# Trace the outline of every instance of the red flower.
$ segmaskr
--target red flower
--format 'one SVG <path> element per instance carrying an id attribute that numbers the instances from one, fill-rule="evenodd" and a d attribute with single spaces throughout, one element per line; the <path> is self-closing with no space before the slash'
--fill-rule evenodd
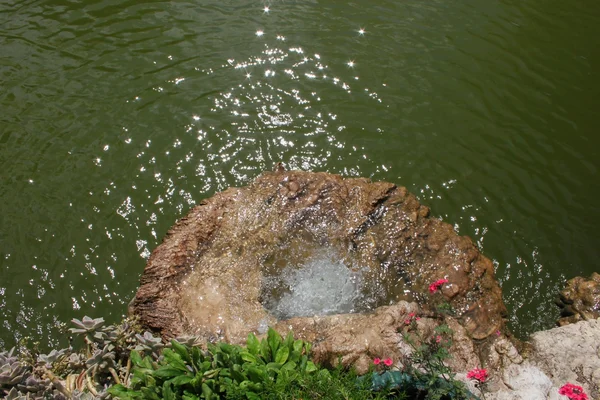
<path id="1" fill-rule="evenodd" d="M 393 363 L 392 359 L 391 358 L 387 358 L 382 362 L 386 365 L 384 366 L 390 367 Z"/>
<path id="2" fill-rule="evenodd" d="M 559 394 L 567 396 L 570 400 L 588 400 L 588 397 L 581 386 L 579 386 L 569 383 L 564 385 L 558 390 Z"/>
<path id="3" fill-rule="evenodd" d="M 450 282 L 446 279 L 438 279 L 438 280 L 429 285 L 429 289 L 430 293 L 434 293 L 444 284 Z"/>
<path id="4" fill-rule="evenodd" d="M 379 365 L 381 363 L 381 359 L 379 358 L 375 358 L 373 361 L 373 362 L 375 365 Z"/>
<path id="5" fill-rule="evenodd" d="M 437 334 L 434 338 L 436 343 L 440 343 L 442 340 L 442 336 L 438 335 Z"/>
<path id="6" fill-rule="evenodd" d="M 470 379 L 474 379 L 478 381 L 480 383 L 482 383 L 486 381 L 488 377 L 488 373 L 486 369 L 480 369 L 477 368 L 473 369 L 467 373 L 467 378 Z"/>

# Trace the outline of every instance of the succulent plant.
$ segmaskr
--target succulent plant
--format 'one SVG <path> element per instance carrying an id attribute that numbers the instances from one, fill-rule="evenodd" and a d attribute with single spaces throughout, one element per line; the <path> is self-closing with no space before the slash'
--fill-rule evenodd
<path id="1" fill-rule="evenodd" d="M 70 332 L 77 334 L 87 333 L 99 330 L 104 324 L 104 318 L 99 318 L 93 319 L 85 315 L 82 320 L 74 319 L 71 321 L 77 328 L 70 328 Z"/>
<path id="2" fill-rule="evenodd" d="M 9 352 L 4 352 L 0 353 L 0 387 L 5 387 L 9 388 L 18 384 L 28 378 L 31 374 L 31 367 L 20 362 L 16 357 L 12 355 L 14 348 Z"/>
<path id="3" fill-rule="evenodd" d="M 15 388 L 12 388 L 3 398 L 7 400 L 44 400 L 45 398 L 43 394 L 41 393 L 36 394 L 28 393 L 23 393 L 19 391 Z"/>
<path id="4" fill-rule="evenodd" d="M 12 388 L 6 395 L 5 399 L 8 400 L 26 400 L 28 397 L 20 393 L 16 388 Z"/>
<path id="5" fill-rule="evenodd" d="M 37 393 L 42 393 L 51 388 L 51 384 L 49 380 L 45 379 L 39 379 L 33 375 L 30 375 L 22 382 L 15 386 L 22 392 Z"/>
<path id="6" fill-rule="evenodd" d="M 97 371 L 106 371 L 110 368 L 115 368 L 115 360 L 114 345 L 107 345 L 101 349 L 97 350 L 93 353 L 92 357 L 86 361 L 86 366 L 90 369 L 94 368 Z"/>
<path id="7" fill-rule="evenodd" d="M 201 338 L 198 336 L 182 336 L 174 339 L 177 342 L 181 344 L 185 345 L 189 347 L 199 346 L 202 342 Z M 166 347 L 172 347 L 171 343 L 167 343 Z"/>
<path id="8" fill-rule="evenodd" d="M 70 331 L 75 334 L 79 334 L 84 335 L 88 343 L 96 342 L 104 345 L 105 340 L 107 339 L 107 335 L 102 328 L 105 322 L 103 318 L 99 318 L 93 319 L 84 315 L 83 320 L 73 319 L 72 322 L 77 328 L 70 328 Z"/>
<path id="9" fill-rule="evenodd" d="M 85 368 L 85 365 L 86 359 L 84 355 L 79 353 L 72 353 L 69 357 L 67 361 L 69 367 L 73 370 L 77 370 Z"/>
<path id="10" fill-rule="evenodd" d="M 66 400 L 68 399 L 66 395 L 57 390 L 54 390 L 51 394 L 51 398 L 54 400 Z"/>
<path id="11" fill-rule="evenodd" d="M 101 398 L 93 395 L 93 394 L 85 392 L 82 392 L 78 390 L 76 390 L 72 393 L 71 398 L 73 400 L 96 400 Z"/>
<path id="12" fill-rule="evenodd" d="M 11 364 L 16 361 L 18 361 L 17 357 L 13 355 L 15 348 L 13 347 L 10 351 L 6 351 L 0 352 L 0 366 L 1 366 L 8 363 Z"/>
<path id="13" fill-rule="evenodd" d="M 45 354 L 40 354 L 37 359 L 38 363 L 44 363 L 47 368 L 51 368 L 52 364 L 63 357 L 67 353 L 67 349 L 62 349 L 58 351 L 54 349 L 47 355 Z"/>
<path id="14" fill-rule="evenodd" d="M 161 338 L 153 336 L 150 332 L 146 331 L 143 335 L 136 334 L 137 341 L 138 339 L 138 344 L 135 348 L 135 350 L 144 352 L 152 354 L 156 356 L 158 355 L 158 351 L 164 347 Z"/>

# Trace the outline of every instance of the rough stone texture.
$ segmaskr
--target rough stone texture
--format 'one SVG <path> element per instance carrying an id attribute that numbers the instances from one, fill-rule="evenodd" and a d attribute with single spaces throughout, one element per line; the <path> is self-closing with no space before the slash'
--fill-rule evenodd
<path id="1" fill-rule="evenodd" d="M 594 399 L 600 398 L 600 394 L 596 391 L 600 383 L 600 318 L 568 325 L 562 327 L 534 333 L 530 340 L 533 347 L 532 353 L 528 361 L 545 372 L 556 386 L 560 386 L 567 382 L 580 384 Z"/>
<path id="2" fill-rule="evenodd" d="M 314 359 L 321 365 L 334 366 L 341 360 L 342 364 L 355 366 L 358 373 L 366 373 L 376 357 L 382 358 L 391 357 L 398 367 L 402 359 L 412 353 L 412 348 L 403 340 L 403 333 L 410 334 L 415 343 L 421 343 L 421 338 L 428 341 L 434 334 L 434 328 L 440 324 L 441 320 L 421 310 L 416 303 L 401 301 L 391 306 L 380 307 L 370 314 L 347 314 L 307 318 L 294 318 L 278 323 L 275 327 L 280 333 L 291 329 L 296 337 L 314 343 L 312 351 Z M 472 341 L 463 327 L 454 318 L 446 318 L 444 322 L 453 330 L 451 353 L 458 355 L 450 359 L 448 364 L 453 370 L 462 371 L 479 365 L 479 359 Z M 418 317 L 414 327 L 406 322 L 411 320 L 411 312 Z"/>
<path id="3" fill-rule="evenodd" d="M 227 340 L 234 343 L 244 342 L 248 332 L 261 333 L 269 324 L 284 334 L 291 328 L 297 337 L 313 342 L 313 354 L 319 363 L 334 365 L 341 359 L 344 364 L 354 364 L 360 372 L 365 372 L 374 357 L 392 357 L 398 365 L 412 350 L 402 339 L 412 312 L 420 317 L 412 332 L 427 340 L 441 321 L 430 309 L 436 302 L 449 301 L 458 312 L 456 318 L 444 319 L 453 331 L 450 366 L 475 394 L 478 390 L 466 378 L 466 371 L 476 367 L 488 368 L 491 376 L 485 390 L 487 400 L 559 399 L 558 388 L 567 382 L 583 386 L 592 399 L 600 397 L 600 320 L 592 320 L 598 311 L 600 275 L 594 274 L 590 279 L 574 278 L 561 294 L 564 323 L 589 320 L 533 334 L 528 353 L 520 354 L 504 328 L 505 309 L 490 261 L 481 255 L 470 239 L 456 235 L 451 226 L 428 216 L 429 210 L 404 188 L 383 182 L 374 183 L 366 179 L 344 179 L 337 175 L 291 171 L 278 168 L 276 172 L 263 174 L 247 187 L 229 189 L 204 201 L 171 229 L 164 241 L 152 254 L 141 279 L 141 285 L 130 306 L 130 312 L 138 316 L 144 326 L 161 334 L 165 339 L 183 334 L 199 335 L 205 340 Z M 262 306 L 266 295 L 262 284 L 266 275 L 273 274 L 283 260 L 299 261 L 320 248 L 332 249 L 349 268 L 366 265 L 370 274 L 384 282 L 380 302 L 389 301 L 389 294 L 396 295 L 393 305 L 375 307 L 372 312 L 293 318 L 279 321 Z M 443 277 L 450 281 L 433 297 L 427 291 L 429 283 Z"/>
<path id="4" fill-rule="evenodd" d="M 367 267 L 368 273 L 388 285 L 379 292 L 396 295 L 396 300 L 416 300 L 425 306 L 431 297 L 427 290 L 429 283 L 443 277 L 448 279 L 436 301 L 447 300 L 458 312 L 458 321 L 471 339 L 484 340 L 504 327 L 506 311 L 490 260 L 483 256 L 469 238 L 458 236 L 450 225 L 429 216 L 429 210 L 404 188 L 385 182 L 372 182 L 364 178 L 345 179 L 337 175 L 283 170 L 262 174 L 247 187 L 229 189 L 205 200 L 172 228 L 163 242 L 152 254 L 141 279 L 141 285 L 130 306 L 130 311 L 139 317 L 143 325 L 167 338 L 183 334 L 196 334 L 207 340 L 227 340 L 234 343 L 243 342 L 249 332 L 260 332 L 268 325 L 286 326 L 297 322 L 278 322 L 262 305 L 261 283 L 268 264 L 283 251 L 291 258 L 303 258 L 313 248 L 328 248 L 336 252 L 346 265 Z M 304 326 L 316 325 L 309 318 Z M 377 306 L 387 301 L 383 297 Z"/>
<path id="5" fill-rule="evenodd" d="M 583 320 L 588 320 L 595 319 L 600 317 L 600 274 L 594 273 L 588 278 L 576 277 L 568 281 L 565 289 L 561 291 L 558 299 L 557 304 L 561 309 L 561 317 L 557 323 L 561 326 Z"/>
<path id="6" fill-rule="evenodd" d="M 530 339 L 530 346 L 524 358 L 518 354 L 510 342 L 499 339 L 496 349 L 501 359 L 501 367 L 491 383 L 490 388 L 491 393 L 486 393 L 486 400 L 565 399 L 557 393 L 559 388 L 567 383 L 572 383 L 583 387 L 590 399 L 600 399 L 600 394 L 598 390 L 600 386 L 600 318 L 568 325 L 561 327 L 534 333 Z"/>
<path id="7" fill-rule="evenodd" d="M 507 388 L 491 394 L 485 398 L 500 400 L 509 400 L 554 399 L 558 399 L 558 389 L 553 391 L 553 385 L 551 379 L 539 369 L 530 365 L 524 365 L 512 364 L 503 371 L 503 382 Z"/>

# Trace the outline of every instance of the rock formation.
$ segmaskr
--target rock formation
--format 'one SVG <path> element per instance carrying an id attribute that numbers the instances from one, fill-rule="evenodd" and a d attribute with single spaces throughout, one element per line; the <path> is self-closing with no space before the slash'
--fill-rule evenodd
<path id="1" fill-rule="evenodd" d="M 491 261 L 482 255 L 469 238 L 458 236 L 450 225 L 429 216 L 429 210 L 404 188 L 388 183 L 359 178 L 344 178 L 333 174 L 295 171 L 265 172 L 247 187 L 229 189 L 205 200 L 172 228 L 163 242 L 152 254 L 141 278 L 141 285 L 130 306 L 131 312 L 139 317 L 143 325 L 167 338 L 183 334 L 199 335 L 206 340 L 223 339 L 234 343 L 243 342 L 250 331 L 260 333 L 268 325 L 290 325 L 277 319 L 265 306 L 281 295 L 264 283 L 276 279 L 287 264 L 296 265 L 326 249 L 351 270 L 360 272 L 365 284 L 361 290 L 370 292 L 360 310 L 367 311 L 404 300 L 416 301 L 425 307 L 429 303 L 428 285 L 441 277 L 450 281 L 442 287 L 440 300 L 448 301 L 458 313 L 457 320 L 472 339 L 483 340 L 504 327 L 506 312 Z"/>
<path id="2" fill-rule="evenodd" d="M 568 281 L 565 289 L 561 291 L 558 299 L 557 304 L 561 309 L 561 317 L 558 322 L 560 326 L 584 320 L 590 320 L 600 318 L 600 274 L 594 272 L 588 279 L 581 277 L 576 277 Z"/>
<path id="3" fill-rule="evenodd" d="M 534 334 L 525 352 L 519 353 L 504 326 L 506 311 L 490 260 L 483 256 L 469 238 L 458 236 L 450 225 L 429 216 L 429 210 L 404 188 L 388 183 L 321 173 L 288 171 L 278 167 L 275 172 L 264 173 L 246 187 L 229 189 L 203 201 L 176 224 L 152 254 L 141 278 L 141 285 L 130 305 L 130 313 L 138 316 L 142 325 L 166 338 L 184 335 L 196 335 L 206 341 L 223 340 L 242 344 L 250 331 L 261 335 L 269 325 L 285 335 L 290 328 L 297 337 L 313 342 L 313 356 L 318 363 L 333 365 L 340 361 L 365 373 L 374 357 L 392 357 L 398 366 L 412 350 L 402 338 L 409 326 L 422 338 L 431 338 L 434 328 L 443 321 L 453 330 L 450 366 L 474 393 L 478 391 L 466 377 L 466 371 L 476 367 L 486 367 L 491 373 L 486 396 L 487 400 L 558 399 L 558 387 L 569 381 L 583 386 L 590 395 L 597 396 L 600 383 L 600 318 L 600 275 L 594 273 L 590 279 L 573 278 L 561 294 L 559 305 L 563 310 L 560 325 L 585 321 Z M 318 293 L 312 297 L 293 292 L 304 288 L 297 280 L 308 279 Z M 434 307 L 449 302 L 456 314 L 442 319 Z M 435 294 L 429 293 L 428 285 L 441 278 L 448 279 Z M 313 312 L 315 302 L 322 312 Z M 321 275 L 327 270 L 335 275 Z"/>
<path id="4" fill-rule="evenodd" d="M 583 387 L 590 399 L 600 399 L 600 319 L 577 322 L 576 323 L 544 331 L 534 333 L 529 340 L 529 349 L 520 356 L 508 341 L 499 340 L 494 348 L 496 357 L 501 359 L 500 368 L 490 388 L 491 393 L 486 394 L 486 399 L 495 400 L 566 399 L 558 394 L 558 389 L 563 385 L 569 382 Z M 505 353 L 502 348 L 510 350 Z M 475 393 L 477 389 L 471 388 Z M 507 356 L 512 353 L 512 357 Z"/>

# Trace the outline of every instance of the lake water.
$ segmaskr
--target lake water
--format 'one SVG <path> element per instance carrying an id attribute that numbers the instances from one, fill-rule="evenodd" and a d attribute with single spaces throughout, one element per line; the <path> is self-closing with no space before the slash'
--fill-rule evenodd
<path id="1" fill-rule="evenodd" d="M 0 273 L 0 347 L 9 347 L 26 335 L 46 345 L 66 344 L 60 326 L 84 315 L 118 321 L 125 314 L 148 257 L 171 225 L 202 199 L 228 187 L 243 185 L 279 160 L 291 168 L 329 172 L 395 182 L 408 188 L 439 217 L 455 226 L 460 234 L 469 235 L 495 263 L 511 318 L 511 327 L 519 336 L 551 326 L 559 313 L 551 301 L 567 279 L 599 270 L 600 137 L 598 127 L 600 92 L 600 1 L 567 2 L 534 0 L 394 1 L 223 1 L 45 0 L 3 0 L 0 5 Z"/>

